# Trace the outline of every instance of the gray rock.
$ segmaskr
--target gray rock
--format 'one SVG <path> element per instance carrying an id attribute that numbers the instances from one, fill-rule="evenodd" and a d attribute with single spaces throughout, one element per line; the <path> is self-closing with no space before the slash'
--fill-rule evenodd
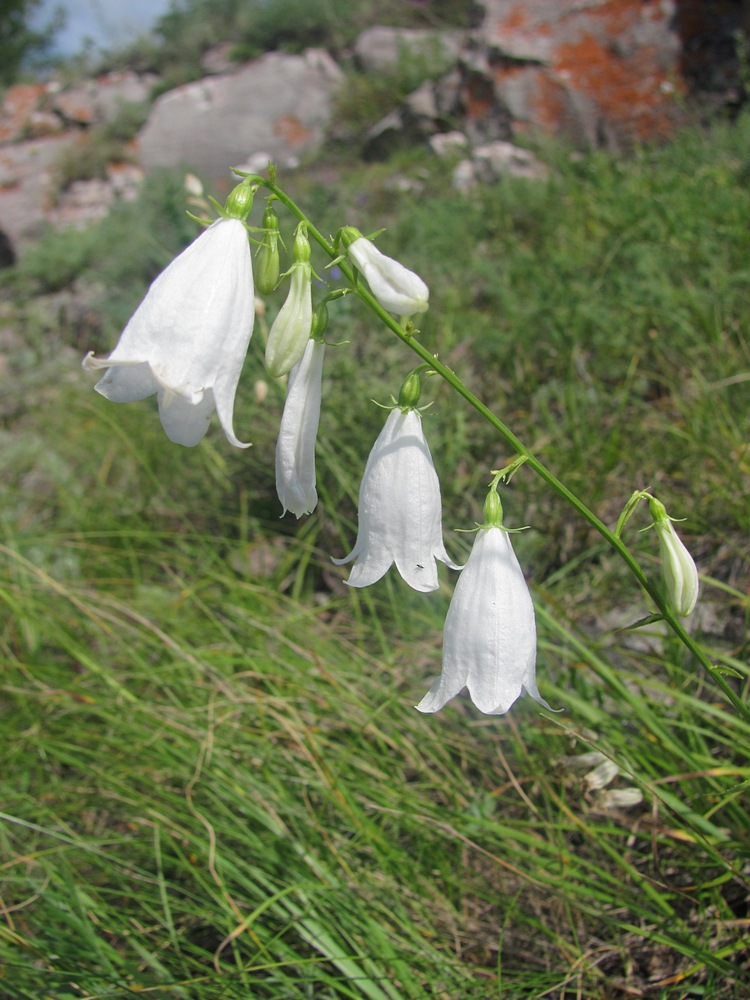
<path id="1" fill-rule="evenodd" d="M 115 203 L 133 201 L 139 193 L 143 172 L 138 165 L 122 163 L 109 165 L 106 177 L 75 181 L 64 191 L 59 194 L 55 205 L 47 210 L 45 218 L 55 226 L 67 226 L 80 229 L 92 222 L 106 217 Z"/>
<path id="2" fill-rule="evenodd" d="M 82 125 L 89 125 L 110 122 L 115 118 L 123 104 L 142 104 L 148 102 L 150 92 L 158 78 L 152 74 L 141 75 L 128 71 L 123 71 L 104 75 L 50 95 L 47 102 L 48 106 L 66 122 Z"/>
<path id="3" fill-rule="evenodd" d="M 438 133 L 430 137 L 429 141 L 429 145 L 432 151 L 442 159 L 448 158 L 464 152 L 468 145 L 468 139 L 464 133 L 456 130 L 453 130 L 448 132 Z"/>
<path id="4" fill-rule="evenodd" d="M 226 42 L 220 44 L 205 52 L 201 59 L 201 67 L 206 75 L 220 75 L 229 73 L 236 69 L 236 62 L 231 58 L 231 54 L 235 47 L 235 42 Z"/>
<path id="5" fill-rule="evenodd" d="M 45 224 L 48 203 L 53 200 L 56 187 L 56 163 L 62 153 L 74 143 L 77 134 L 67 134 L 7 145 L 0 148 L 0 217 L 4 229 L 18 249 L 22 251 L 24 242 L 36 238 Z"/>
<path id="6" fill-rule="evenodd" d="M 491 182 L 503 175 L 541 180 L 546 179 L 549 175 L 548 168 L 530 151 L 507 142 L 496 141 L 489 144 L 474 148 L 473 155 L 476 172 L 480 179 Z"/>
<path id="7" fill-rule="evenodd" d="M 355 42 L 354 54 L 359 66 L 366 72 L 379 72 L 395 68 L 402 59 L 409 58 L 420 59 L 431 72 L 441 72 L 457 61 L 468 34 L 461 31 L 437 31 L 426 29 L 411 29 L 375 26 L 364 31 Z"/>
<path id="8" fill-rule="evenodd" d="M 511 118 L 508 110 L 495 94 L 492 80 L 476 70 L 463 66 L 454 69 L 435 81 L 427 80 L 398 107 L 368 131 L 362 151 L 364 158 L 374 160 L 385 158 L 399 148 L 428 143 L 435 134 L 452 130 L 458 122 L 470 141 L 481 144 L 490 140 L 508 140 L 512 138 Z"/>
<path id="9" fill-rule="evenodd" d="M 468 193 L 479 184 L 490 184 L 495 182 L 502 176 L 522 177 L 532 180 L 543 180 L 549 176 L 549 169 L 529 151 L 508 142 L 497 141 L 474 148 L 469 159 L 463 159 L 457 164 L 453 174 L 453 186 L 462 193 Z"/>
<path id="10" fill-rule="evenodd" d="M 320 50 L 308 50 L 302 55 L 270 53 L 228 75 L 207 78 L 199 82 L 182 86 L 161 96 L 155 104 L 147 123 L 139 134 L 139 146 L 142 164 L 147 171 L 160 167 L 188 166 L 209 183 L 230 179 L 230 167 L 241 167 L 262 151 L 282 167 L 294 166 L 302 155 L 317 150 L 322 143 L 330 120 L 332 99 L 344 75 L 328 54 Z"/>

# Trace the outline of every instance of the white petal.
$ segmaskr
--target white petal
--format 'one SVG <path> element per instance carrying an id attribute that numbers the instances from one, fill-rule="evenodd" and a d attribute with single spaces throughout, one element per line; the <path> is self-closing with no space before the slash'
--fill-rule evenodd
<path id="1" fill-rule="evenodd" d="M 468 561 L 458 580 L 445 623 L 442 674 L 416 708 L 424 712 L 437 712 L 466 685 L 476 707 L 488 714 L 504 714 L 524 690 L 547 707 L 538 691 L 535 678 L 536 632 L 533 606 L 527 586 L 507 532 L 495 527 L 484 527 L 478 532 Z"/>
<path id="2" fill-rule="evenodd" d="M 160 388 L 158 392 L 159 414 L 162 425 L 168 437 L 172 442 L 189 447 L 196 446 L 204 436 L 215 408 L 212 390 L 208 389 L 199 403 L 193 404 L 183 397 Z"/>
<path id="3" fill-rule="evenodd" d="M 154 394 L 159 389 L 159 382 L 154 377 L 148 362 L 134 364 L 130 363 L 112 362 L 107 359 L 96 359 L 91 351 L 84 360 L 83 366 L 86 370 L 93 371 L 107 368 L 104 375 L 95 386 L 96 391 L 112 402 L 130 402 L 142 400 Z"/>
<path id="4" fill-rule="evenodd" d="M 312 512 L 317 503 L 315 460 L 315 446 L 320 413 L 322 369 L 326 345 L 309 339 L 301 361 L 291 369 L 289 376 L 287 396 L 282 416 L 276 448 L 276 482 L 277 492 L 285 514 L 288 509 L 298 517 Z"/>
<path id="5" fill-rule="evenodd" d="M 366 279 L 374 296 L 383 308 L 390 312 L 405 316 L 425 311 L 428 307 L 429 289 L 422 279 L 399 262 L 385 255 L 369 240 L 362 236 L 352 242 L 347 251 Z"/>
<path id="6" fill-rule="evenodd" d="M 232 417 L 234 398 L 253 326 L 254 306 L 251 259 L 246 229 L 238 219 L 218 219 L 158 276 L 123 332 L 109 359 L 86 358 L 86 368 L 108 368 L 96 389 L 114 401 L 131 401 L 159 391 L 179 396 L 186 405 L 200 408 L 195 416 L 181 406 L 169 416 L 170 436 L 193 440 L 198 426 L 204 423 L 206 390 L 214 390 L 207 396 L 214 402 L 222 426 L 231 443 L 241 445 L 233 432 Z M 183 417 L 188 422 L 183 433 L 177 425 Z M 147 363 L 151 378 L 144 367 Z"/>

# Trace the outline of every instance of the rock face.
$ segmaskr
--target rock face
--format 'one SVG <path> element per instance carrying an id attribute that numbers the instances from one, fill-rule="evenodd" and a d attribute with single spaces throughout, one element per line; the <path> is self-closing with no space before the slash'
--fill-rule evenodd
<path id="1" fill-rule="evenodd" d="M 690 92 L 710 93 L 717 103 L 731 102 L 740 86 L 741 69 L 737 56 L 737 32 L 750 34 L 750 6 L 743 0 L 479 0 L 485 12 L 464 65 L 464 102 L 468 117 L 478 124 L 496 103 L 508 110 L 515 135 L 533 128 L 568 136 L 581 145 L 602 145 L 617 149 L 639 142 L 670 137 L 683 114 L 683 98 Z"/>
<path id="2" fill-rule="evenodd" d="M 679 73 L 680 41 L 675 22 L 678 0 L 592 0 L 584 3 L 573 0 L 482 0 L 486 16 L 475 37 L 475 49 L 468 65 L 492 84 L 492 96 L 508 109 L 515 133 L 534 126 L 567 135 L 582 144 L 618 147 L 639 141 L 669 136 L 679 115 L 678 93 L 685 89 Z M 481 117 L 483 110 L 480 104 L 473 113 Z"/>
<path id="3" fill-rule="evenodd" d="M 256 171 L 265 169 L 270 158 L 283 167 L 295 166 L 303 154 L 319 148 L 330 120 L 333 96 L 342 79 L 342 72 L 328 54 L 319 50 L 309 50 L 302 55 L 269 53 L 228 75 L 207 78 L 199 82 L 178 87 L 159 98 L 146 125 L 139 135 L 141 160 L 146 170 L 161 166 L 185 166 L 195 171 L 211 184 L 220 181 L 230 184 L 230 166 Z"/>
<path id="4" fill-rule="evenodd" d="M 370 130 L 364 144 L 364 156 L 375 158 L 387 155 L 398 145 L 422 141 L 438 132 L 460 129 L 474 145 L 510 140 L 531 131 L 562 135 L 580 146 L 601 146 L 620 151 L 638 142 L 667 139 L 684 116 L 686 96 L 697 93 L 715 105 L 738 103 L 742 93 L 741 67 L 737 55 L 737 37 L 750 37 L 750 4 L 741 0 L 478 0 L 484 16 L 471 34 L 450 71 L 436 81 L 428 81 L 397 109 Z M 373 36 L 379 66 L 395 58 L 400 35 Z"/>
<path id="5" fill-rule="evenodd" d="M 149 98 L 149 92 L 157 77 L 151 74 L 140 76 L 131 72 L 118 72 L 103 75 L 66 89 L 62 88 L 59 83 L 22 84 L 9 87 L 0 106 L 0 144 L 14 143 L 30 139 L 59 134 L 72 126 L 89 126 L 113 121 L 123 104 L 146 103 Z"/>
<path id="6" fill-rule="evenodd" d="M 19 246 L 26 240 L 34 239 L 47 222 L 81 223 L 104 215 L 117 198 L 132 197 L 140 174 L 138 168 L 112 164 L 108 180 L 80 181 L 73 192 L 59 196 L 57 190 L 57 165 L 61 157 L 83 140 L 89 128 L 112 122 L 126 103 L 146 103 L 155 77 L 122 72 L 107 74 L 67 89 L 56 83 L 20 85 L 9 88 L 0 107 L 0 223 L 12 245 Z"/>

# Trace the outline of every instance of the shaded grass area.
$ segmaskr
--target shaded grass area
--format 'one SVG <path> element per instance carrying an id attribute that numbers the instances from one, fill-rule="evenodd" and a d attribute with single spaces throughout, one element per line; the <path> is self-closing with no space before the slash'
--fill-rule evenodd
<path id="1" fill-rule="evenodd" d="M 359 475 L 383 415 L 369 400 L 387 401 L 412 363 L 347 300 L 332 307 L 331 338 L 352 342 L 330 352 L 319 451 L 320 509 L 303 522 L 279 521 L 272 477 L 274 439 L 283 395 L 272 384 L 264 404 L 253 400 L 266 320 L 258 324 L 238 402 L 237 427 L 253 429 L 250 453 L 230 452 L 215 431 L 194 451 L 170 447 L 147 403 L 118 408 L 93 395 L 79 370 L 82 326 L 29 295 L 102 283 L 90 345 L 105 351 L 150 279 L 184 241 L 177 181 L 161 177 L 147 191 L 139 213 L 124 205 L 107 227 L 44 242 L 6 285 L 3 322 L 12 332 L 2 399 L 0 549 L 1 791 L 0 996 L 61 998 L 148 995 L 170 997 L 742 997 L 748 989 L 750 728 L 659 628 L 619 631 L 648 611 L 611 555 L 530 477 L 516 476 L 506 502 L 509 521 L 534 527 L 513 538 L 533 585 L 540 635 L 539 682 L 557 717 L 523 701 L 503 718 L 481 717 L 461 698 L 435 718 L 413 710 L 439 668 L 441 627 L 454 580 L 446 571 L 439 593 L 415 596 L 395 577 L 363 592 L 349 592 L 328 560 L 351 546 Z M 634 488 L 652 485 L 677 517 L 704 573 L 695 631 L 741 695 L 747 695 L 748 363 L 748 124 L 742 122 L 622 161 L 545 150 L 555 172 L 547 185 L 504 183 L 463 201 L 445 196 L 447 168 L 418 159 L 340 172 L 338 191 L 300 179 L 301 198 L 330 224 L 390 225 L 380 244 L 423 272 L 434 292 L 422 335 L 610 523 Z M 472 537 L 449 532 L 476 519 L 488 471 L 506 459 L 481 425 L 428 380 L 426 427 L 443 485 L 448 546 L 459 558 Z M 655 539 L 631 533 L 648 569 L 657 572 Z"/>
<path id="2" fill-rule="evenodd" d="M 527 703 L 501 720 L 482 720 L 461 704 L 435 722 L 411 710 L 435 666 L 443 593 L 382 656 L 353 623 L 341 599 L 314 608 L 281 598 L 272 588 L 230 573 L 212 555 L 215 539 L 128 535 L 52 538 L 58 559 L 66 554 L 84 564 L 80 578 L 64 582 L 4 546 L 16 622 L 4 635 L 5 776 L 3 828 L 5 976 L 17 996 L 118 995 L 127 988 L 162 988 L 173 996 L 491 996 L 538 995 L 570 985 L 592 996 L 626 995 L 630 983 L 694 978 L 710 995 L 731 996 L 746 938 L 746 837 L 747 731 L 720 704 L 687 687 L 677 663 L 588 642 L 540 603 L 541 663 L 547 696 L 567 708 L 562 722 L 541 716 Z M 644 807 L 610 810 L 571 758 L 597 746 L 622 769 L 616 784 L 645 791 Z M 139 586 L 110 577 L 125 547 L 138 570 Z"/>

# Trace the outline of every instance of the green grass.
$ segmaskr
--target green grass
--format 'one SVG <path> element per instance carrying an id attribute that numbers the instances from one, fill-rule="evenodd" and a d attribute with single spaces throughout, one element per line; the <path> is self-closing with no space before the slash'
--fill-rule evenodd
<path id="1" fill-rule="evenodd" d="M 150 279 L 192 234 L 181 215 L 180 179 L 160 178 L 101 227 L 42 241 L 3 285 L 2 326 L 11 331 L 1 401 L 0 611 L 0 997 L 350 998 L 741 998 L 749 987 L 750 724 L 737 717 L 715 686 L 658 627 L 623 632 L 649 609 L 614 555 L 531 475 L 519 471 L 504 502 L 509 523 L 533 527 L 513 538 L 538 605 L 540 688 L 561 715 L 551 716 L 526 699 L 503 718 L 481 717 L 463 697 L 434 717 L 413 710 L 439 669 L 441 628 L 454 580 L 446 570 L 440 592 L 417 596 L 391 576 L 368 591 L 350 592 L 329 560 L 352 546 L 358 478 L 384 414 L 369 399 L 387 400 L 413 363 L 348 298 L 331 306 L 330 340 L 350 343 L 329 351 L 319 450 L 320 509 L 310 519 L 279 521 L 273 482 L 273 450 L 282 394 L 255 403 L 265 320 L 258 325 L 238 399 L 236 428 L 255 442 L 250 452 L 231 451 L 215 427 L 197 450 L 170 446 L 149 403 L 115 406 L 95 395 L 79 366 L 84 349 L 107 350 Z M 379 243 L 425 275 L 434 293 L 421 335 L 611 525 L 633 489 L 652 486 L 673 513 L 702 570 L 702 595 L 691 629 L 743 698 L 748 693 L 748 425 L 748 127 L 742 120 L 623 160 L 542 149 L 554 172 L 548 184 L 501 183 L 467 200 L 449 196 L 445 169 L 416 155 L 366 168 L 339 166 L 339 187 L 295 176 L 288 185 L 325 231 L 350 222 L 367 232 L 387 224 Z M 452 531 L 477 519 L 489 472 L 511 456 L 445 389 L 427 381 L 425 424 L 443 486 L 447 545 L 459 559 L 471 540 Z M 90 339 L 58 303 L 74 284 L 92 289 Z M 656 542 L 642 514 L 626 530 L 647 571 L 658 574 Z M 612 784 L 598 789 L 584 754 L 595 750 L 618 766 Z M 608 792 L 639 788 L 642 803 L 612 809 Z M 393 175 L 411 177 L 422 189 L 394 194 Z"/>

